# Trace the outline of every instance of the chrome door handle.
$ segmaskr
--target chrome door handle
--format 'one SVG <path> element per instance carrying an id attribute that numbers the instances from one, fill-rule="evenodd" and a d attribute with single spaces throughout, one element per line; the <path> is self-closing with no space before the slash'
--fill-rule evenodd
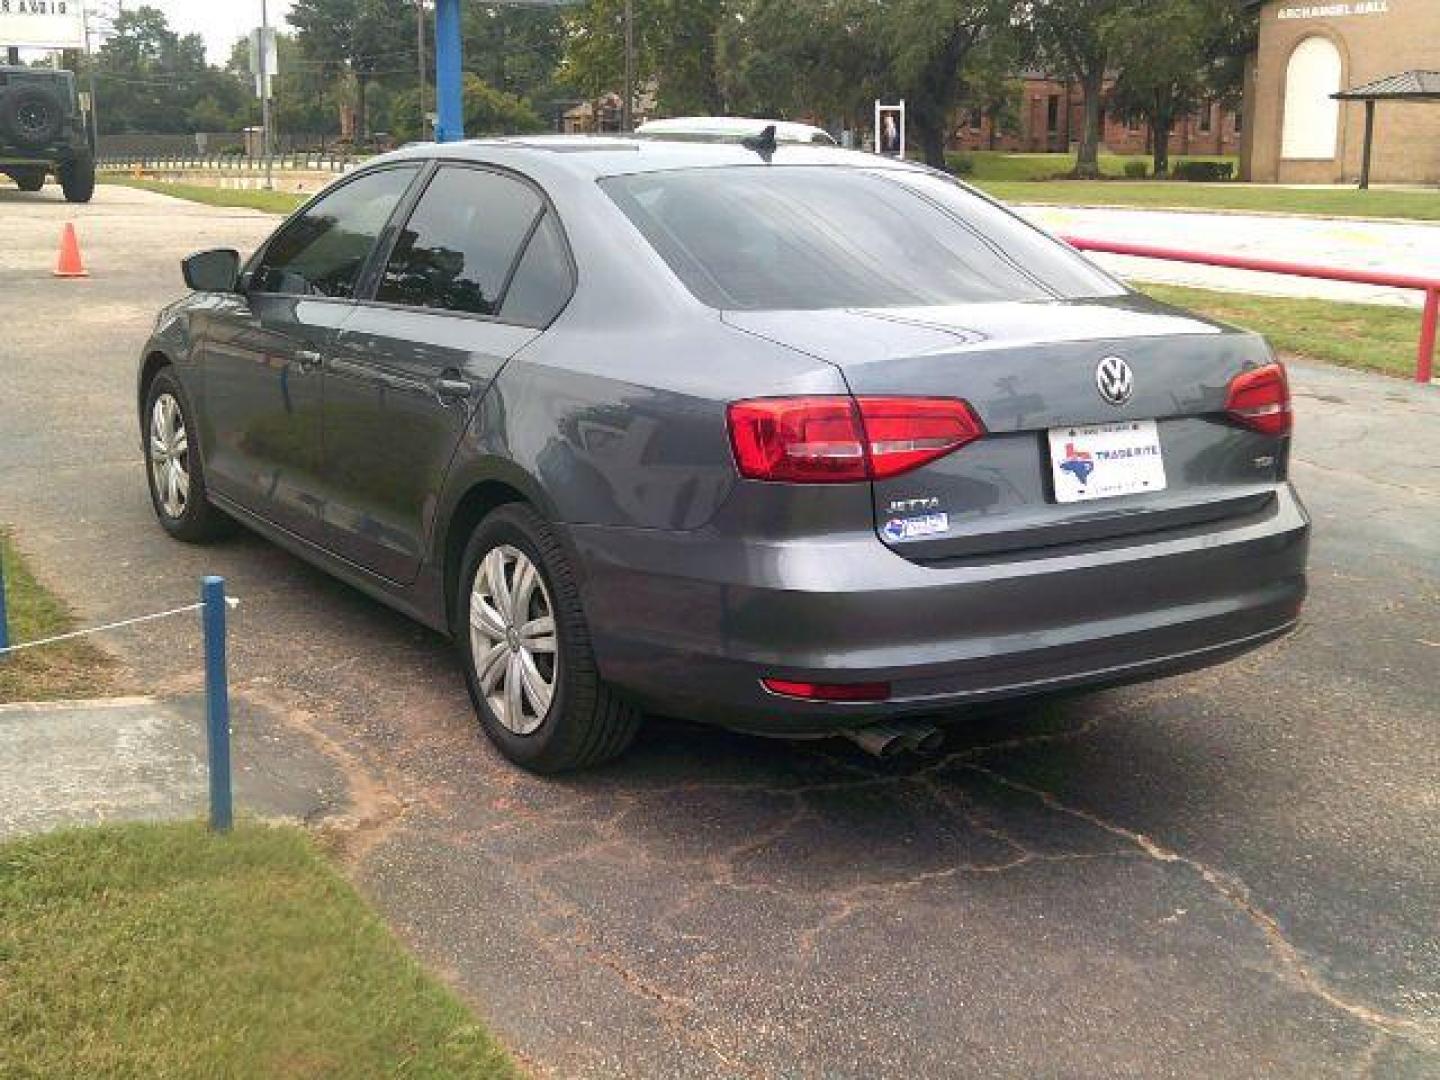
<path id="1" fill-rule="evenodd" d="M 446 377 L 442 377 L 437 380 L 435 385 L 436 391 L 442 401 L 459 400 L 467 399 L 474 393 L 474 388 L 471 383 L 462 379 Z"/>
<path id="2" fill-rule="evenodd" d="M 313 370 L 322 366 L 324 362 L 324 354 L 316 350 L 300 349 L 294 354 L 297 361 L 304 370 Z"/>

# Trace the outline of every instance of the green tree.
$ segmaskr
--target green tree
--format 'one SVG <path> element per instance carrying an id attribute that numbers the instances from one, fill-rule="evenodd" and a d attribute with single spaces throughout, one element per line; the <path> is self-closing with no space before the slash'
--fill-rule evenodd
<path id="1" fill-rule="evenodd" d="M 197 35 L 180 36 L 171 29 L 162 11 L 148 5 L 121 12 L 114 21 L 114 32 L 93 58 L 104 128 L 110 132 L 183 132 L 196 130 L 200 119 L 211 121 L 232 115 L 244 100 L 244 85 L 230 73 L 207 65 L 203 40 Z"/>
<path id="2" fill-rule="evenodd" d="M 822 117 L 840 121 L 839 126 L 853 128 L 869 123 L 874 99 L 893 90 L 890 69 L 889 41 L 878 20 L 875 0 L 740 0 L 731 4 L 719 27 L 716 54 L 725 111 L 782 118 Z"/>
<path id="3" fill-rule="evenodd" d="M 905 0 L 889 5 L 882 17 L 889 32 L 894 74 L 906 100 L 910 125 L 915 129 L 926 163 L 936 168 L 945 168 L 945 149 L 958 102 L 965 66 L 973 51 L 987 36 L 1002 33 L 1011 5 L 990 0 Z"/>
<path id="4" fill-rule="evenodd" d="M 1168 175 L 1170 134 L 1177 120 L 1201 107 L 1238 93 L 1243 54 L 1255 19 L 1227 0 L 1151 0 L 1143 8 L 1117 16 L 1108 33 L 1116 49 L 1128 58 L 1111 97 L 1116 111 L 1129 120 L 1146 123 L 1151 135 L 1154 176 Z"/>
<path id="5" fill-rule="evenodd" d="M 725 7 L 725 0 L 633 0 L 637 89 L 655 83 L 658 109 L 667 115 L 719 112 L 724 104 L 716 64 L 717 35 Z M 625 68 L 624 0 L 588 0 L 567 16 L 561 75 L 566 84 L 593 99 L 609 92 L 623 92 Z"/>
<path id="6" fill-rule="evenodd" d="M 1100 175 L 1098 161 L 1105 82 L 1113 63 L 1122 55 L 1115 45 L 1113 31 L 1149 0 L 1025 0 L 1016 13 L 1032 35 L 1042 61 L 1056 73 L 1076 80 L 1082 88 L 1084 117 L 1075 170 L 1076 177 L 1095 178 Z"/>
<path id="7" fill-rule="evenodd" d="M 546 107 L 569 94 L 558 84 L 557 77 L 566 44 L 566 25 L 564 15 L 559 9 L 476 3 L 469 3 L 464 10 L 463 32 L 466 69 L 476 74 L 492 87 L 527 101 L 536 109 Z"/>
<path id="8" fill-rule="evenodd" d="M 369 134 L 368 89 L 376 79 L 418 70 L 416 47 L 416 10 L 410 3 L 393 0 L 296 0 L 289 16 L 305 58 L 325 70 L 345 70 L 354 81 L 357 126 L 360 137 Z"/>
<path id="9" fill-rule="evenodd" d="M 1016 74 L 1024 64 L 1025 40 L 1014 26 L 1006 26 L 989 33 L 971 55 L 964 69 L 960 102 L 962 107 L 977 111 L 990 122 L 988 147 L 995 150 L 1000 134 L 1019 130 L 1024 86 Z"/>
<path id="10" fill-rule="evenodd" d="M 472 72 L 465 72 L 463 78 L 463 113 L 466 132 L 472 136 L 525 134 L 542 129 L 545 123 L 530 104 L 517 96 L 494 88 Z M 407 140 L 430 137 L 428 133 L 422 134 L 417 123 L 419 90 L 416 85 L 395 93 L 392 105 L 393 131 L 397 138 Z"/>

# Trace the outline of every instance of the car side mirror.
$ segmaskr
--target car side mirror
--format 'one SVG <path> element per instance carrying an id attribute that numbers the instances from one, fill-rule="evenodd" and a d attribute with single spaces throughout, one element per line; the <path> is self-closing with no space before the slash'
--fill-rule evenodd
<path id="1" fill-rule="evenodd" d="M 238 251 L 231 249 L 214 249 L 193 254 L 182 261 L 182 271 L 186 285 L 193 290 L 201 292 L 235 292 L 240 270 L 241 260 Z"/>

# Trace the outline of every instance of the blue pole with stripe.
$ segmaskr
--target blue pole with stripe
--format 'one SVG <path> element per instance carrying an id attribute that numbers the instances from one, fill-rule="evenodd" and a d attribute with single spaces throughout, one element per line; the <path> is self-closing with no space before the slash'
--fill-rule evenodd
<path id="1" fill-rule="evenodd" d="M 202 582 L 202 613 L 204 629 L 208 760 L 211 828 L 217 832 L 229 832 L 233 824 L 233 804 L 230 745 L 230 723 L 226 647 L 226 603 L 224 578 L 208 575 Z"/>

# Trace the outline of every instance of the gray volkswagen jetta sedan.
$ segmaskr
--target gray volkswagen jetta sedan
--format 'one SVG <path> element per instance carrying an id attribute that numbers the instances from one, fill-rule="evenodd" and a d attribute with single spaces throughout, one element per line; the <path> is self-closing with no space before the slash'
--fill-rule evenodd
<path id="1" fill-rule="evenodd" d="M 1147 300 L 981 194 L 922 167 L 836 149 L 550 137 L 414 147 L 376 159 L 316 196 L 244 263 L 235 251 L 201 252 L 183 266 L 193 294 L 163 311 L 140 362 L 138 394 L 149 484 L 160 523 L 176 539 L 199 542 L 236 520 L 455 640 L 483 729 L 512 762 L 542 772 L 594 765 L 623 751 L 647 709 L 788 738 L 845 733 L 878 752 L 933 740 L 930 719 L 971 703 L 1152 678 L 1222 662 L 1292 630 L 1303 603 L 1309 519 L 1287 480 L 1292 411 L 1285 373 L 1262 338 Z"/>

